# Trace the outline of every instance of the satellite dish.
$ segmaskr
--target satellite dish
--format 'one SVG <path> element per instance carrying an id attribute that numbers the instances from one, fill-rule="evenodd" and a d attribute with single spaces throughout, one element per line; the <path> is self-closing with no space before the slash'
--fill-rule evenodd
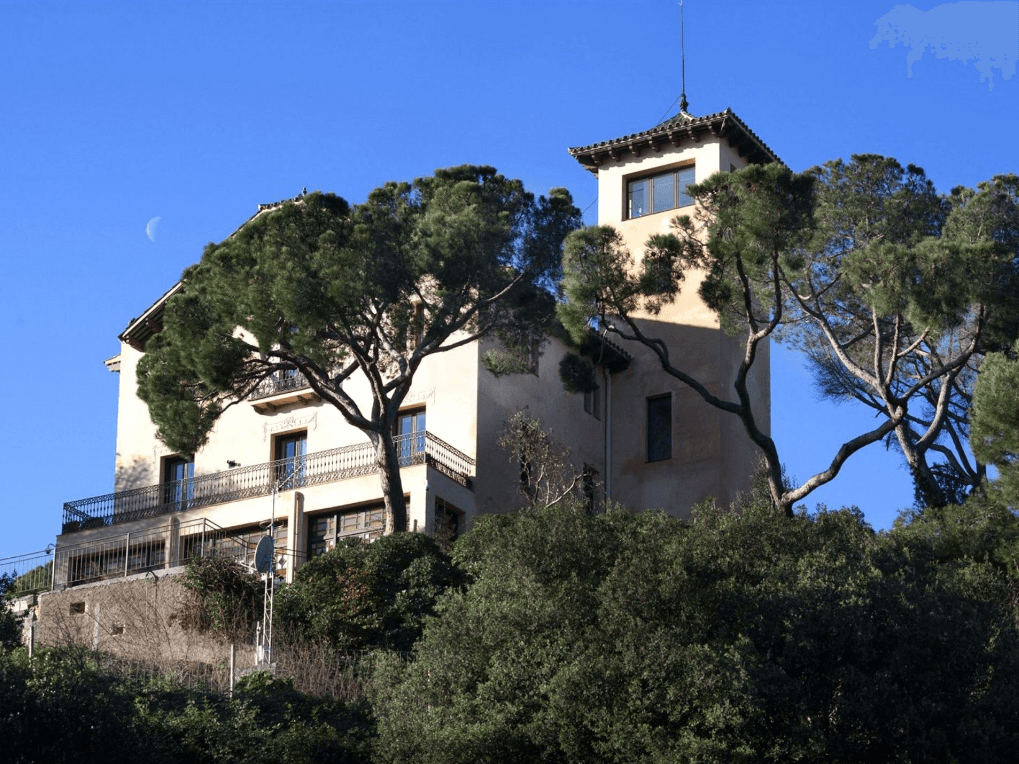
<path id="1" fill-rule="evenodd" d="M 270 536 L 263 536 L 259 541 L 255 551 L 254 562 L 256 570 L 260 573 L 268 573 L 272 568 L 274 560 L 274 554 L 273 541 Z"/>

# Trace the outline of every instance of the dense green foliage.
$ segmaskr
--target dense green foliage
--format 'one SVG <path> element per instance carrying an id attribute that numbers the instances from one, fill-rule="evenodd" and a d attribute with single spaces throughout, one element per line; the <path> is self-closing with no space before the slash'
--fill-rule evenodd
<path id="1" fill-rule="evenodd" d="M 1018 712 L 1019 650 L 1010 585 L 990 551 L 996 540 L 972 536 L 952 550 L 931 525 L 876 536 L 851 509 L 785 518 L 771 509 L 766 492 L 737 515 L 701 507 L 688 526 L 660 515 L 613 512 L 592 518 L 578 509 L 531 510 L 509 517 L 486 518 L 459 543 L 454 555 L 472 580 L 467 590 L 447 596 L 409 661 L 393 657 L 377 672 L 374 697 L 381 760 L 430 762 L 817 761 L 1006 761 L 1012 756 Z M 1016 519 L 997 518 L 1015 532 Z"/>
<path id="2" fill-rule="evenodd" d="M 138 395 L 147 403 L 161 439 L 179 454 L 193 454 L 200 449 L 220 414 L 273 376 L 300 372 L 324 402 L 336 408 L 348 423 L 364 432 L 375 448 L 386 507 L 386 532 L 405 530 L 406 510 L 393 434 L 397 413 L 424 358 L 485 336 L 497 336 L 513 347 L 538 344 L 553 314 L 565 234 L 579 225 L 580 217 L 567 191 L 555 188 L 548 197 L 535 198 L 520 181 L 508 179 L 485 165 L 446 168 L 412 183 L 389 183 L 371 192 L 365 202 L 352 207 L 339 197 L 315 192 L 259 214 L 223 242 L 207 246 L 201 262 L 184 272 L 181 289 L 166 304 L 162 331 L 149 342 L 138 369 Z M 356 372 L 365 376 L 371 399 L 355 401 L 341 384 Z"/>
<path id="3" fill-rule="evenodd" d="M 974 395 L 971 439 L 973 450 L 978 457 L 998 468 L 1000 475 L 996 490 L 1006 492 L 1010 506 L 1016 508 L 1019 503 L 1019 415 L 1019 341 L 1008 355 L 1002 352 L 989 355 L 980 369 Z"/>
<path id="4" fill-rule="evenodd" d="M 12 648 L 21 643 L 21 621 L 11 608 L 8 593 L 12 590 L 15 583 L 14 577 L 8 574 L 0 574 L 0 650 Z"/>
<path id="5" fill-rule="evenodd" d="M 593 516 L 569 501 L 481 519 L 454 547 L 452 564 L 423 534 L 399 534 L 370 544 L 347 544 L 306 564 L 296 584 L 280 593 L 278 630 L 293 623 L 304 636 L 342 647 L 375 648 L 367 696 L 345 701 L 303 695 L 287 680 L 256 674 L 242 680 L 232 698 L 178 687 L 168 680 L 124 679 L 102 672 L 90 652 L 41 650 L 31 665 L 23 648 L 0 650 L 0 738 L 18 742 L 4 751 L 11 762 L 87 762 L 139 756 L 153 762 L 316 761 L 433 762 L 773 762 L 800 761 L 1002 762 L 1013 761 L 1019 718 L 1019 567 L 1019 518 L 1001 501 L 973 496 L 964 504 L 911 513 L 890 532 L 874 534 L 856 509 L 785 516 L 772 508 L 764 480 L 734 513 L 700 506 L 687 524 L 656 513 L 631 514 L 618 508 Z"/>
<path id="6" fill-rule="evenodd" d="M 4 740 L 2 758 L 11 764 L 35 764 L 41 762 L 88 764 L 115 761 L 143 761 L 155 764 L 232 764 L 239 761 L 258 763 L 369 762 L 371 725 L 365 704 L 313 698 L 295 692 L 290 682 L 255 673 L 239 681 L 232 699 L 197 690 L 187 690 L 161 678 L 138 683 L 100 670 L 87 653 L 70 650 L 41 650 L 30 663 L 24 649 L 0 652 L 0 740 Z"/>
<path id="7" fill-rule="evenodd" d="M 695 390 L 708 404 L 739 417 L 746 432 L 767 458 L 773 503 L 788 511 L 817 487 L 835 478 L 845 461 L 859 449 L 885 438 L 903 453 L 928 503 L 945 505 L 983 482 L 984 468 L 967 454 L 968 410 L 977 367 L 984 354 L 1014 340 L 1019 289 L 1019 176 L 999 176 L 973 190 L 959 189 L 940 197 L 921 169 L 876 155 L 856 155 L 848 162 L 837 160 L 799 175 L 779 165 L 747 167 L 733 173 L 718 173 L 686 190 L 697 200 L 698 217 L 675 217 L 671 234 L 654 234 L 635 258 L 614 228 L 604 227 L 576 231 L 567 240 L 564 253 L 564 291 L 568 299 L 558 314 L 576 340 L 595 322 L 600 330 L 646 346 L 657 358 L 664 372 Z M 782 488 L 778 447 L 758 423 L 747 382 L 761 343 L 771 337 L 785 340 L 802 351 L 814 367 L 818 389 L 829 398 L 854 401 L 875 411 L 874 427 L 841 445 L 826 467 L 797 486 Z M 718 315 L 721 325 L 744 341 L 744 355 L 731 378 L 710 386 L 690 373 L 681 348 L 669 348 L 648 320 L 675 299 L 695 268 L 705 273 L 698 294 Z"/>
<path id="8" fill-rule="evenodd" d="M 420 635 L 426 617 L 432 614 L 436 601 L 445 590 L 457 584 L 459 577 L 450 559 L 429 536 L 415 533 L 400 533 L 380 538 L 370 544 L 357 539 L 342 540 L 335 549 L 309 560 L 298 572 L 294 583 L 280 591 L 276 600 L 276 627 L 295 638 L 317 642 L 324 641 L 336 648 L 346 650 L 384 647 L 399 651 L 408 651 Z"/>
<path id="9" fill-rule="evenodd" d="M 172 616 L 184 629 L 202 633 L 210 633 L 224 640 L 240 641 L 249 636 L 256 621 L 262 617 L 265 586 L 260 576 L 227 557 L 193 557 L 188 563 L 181 584 L 187 594 L 179 610 Z"/>

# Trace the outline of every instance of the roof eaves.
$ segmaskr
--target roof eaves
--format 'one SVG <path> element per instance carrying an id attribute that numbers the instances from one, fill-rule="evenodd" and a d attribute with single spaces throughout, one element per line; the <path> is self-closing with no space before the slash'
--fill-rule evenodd
<path id="1" fill-rule="evenodd" d="M 606 157 L 617 160 L 624 152 L 630 152 L 639 157 L 645 149 L 657 150 L 665 141 L 677 146 L 685 139 L 697 141 L 703 132 L 708 131 L 714 135 L 731 139 L 733 135 L 740 138 L 741 154 L 744 146 L 754 162 L 781 162 L 780 158 L 728 107 L 723 111 L 697 118 L 683 112 L 647 130 L 618 138 L 581 147 L 570 148 L 568 152 L 590 171 L 596 173 Z"/>
<path id="2" fill-rule="evenodd" d="M 167 300 L 183 288 L 183 281 L 178 281 L 140 316 L 132 320 L 127 327 L 119 336 L 119 340 L 138 350 L 143 350 L 146 341 L 161 329 L 162 314 Z"/>

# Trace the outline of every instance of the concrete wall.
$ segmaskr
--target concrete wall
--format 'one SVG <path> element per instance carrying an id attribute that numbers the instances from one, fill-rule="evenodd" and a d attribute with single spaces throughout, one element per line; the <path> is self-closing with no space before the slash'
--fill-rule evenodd
<path id="1" fill-rule="evenodd" d="M 151 575 L 84 586 L 69 590 L 43 593 L 39 598 L 36 640 L 38 645 L 51 646 L 74 645 L 111 653 L 130 659 L 210 662 L 222 660 L 228 656 L 228 648 L 218 639 L 183 630 L 173 616 L 180 608 L 185 596 L 179 574 L 156 577 Z"/>

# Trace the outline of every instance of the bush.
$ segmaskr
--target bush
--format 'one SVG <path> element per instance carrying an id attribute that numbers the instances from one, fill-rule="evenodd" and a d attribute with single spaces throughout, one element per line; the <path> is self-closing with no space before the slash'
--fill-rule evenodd
<path id="1" fill-rule="evenodd" d="M 786 517 L 766 501 L 749 501 L 741 515 L 701 506 L 687 525 L 661 515 L 612 512 L 589 518 L 579 506 L 480 518 L 454 552 L 472 579 L 468 588 L 446 595 L 410 657 L 381 659 L 372 694 L 379 725 L 378 760 L 426 762 L 525 761 L 590 762 L 649 761 L 1009 761 L 1014 753 L 1014 730 L 1019 722 L 1019 637 L 1010 603 L 1011 587 L 994 563 L 971 560 L 948 564 L 922 536 L 876 535 L 854 509 Z"/>
<path id="2" fill-rule="evenodd" d="M 432 613 L 437 598 L 458 580 L 450 559 L 432 539 L 423 534 L 405 532 L 383 537 L 369 544 L 357 539 L 343 540 L 334 550 L 310 560 L 298 571 L 294 583 L 276 594 L 276 627 L 309 641 L 326 641 L 337 649 L 363 649 L 381 647 L 402 651 L 409 650 L 420 635 L 424 619 Z"/>
<path id="3" fill-rule="evenodd" d="M 230 559 L 221 557 L 193 558 L 188 564 L 181 584 L 188 595 L 179 610 L 172 617 L 183 629 L 212 634 L 224 640 L 239 641 L 249 635 L 255 622 L 262 617 L 264 597 L 264 583 L 259 576 Z"/>

